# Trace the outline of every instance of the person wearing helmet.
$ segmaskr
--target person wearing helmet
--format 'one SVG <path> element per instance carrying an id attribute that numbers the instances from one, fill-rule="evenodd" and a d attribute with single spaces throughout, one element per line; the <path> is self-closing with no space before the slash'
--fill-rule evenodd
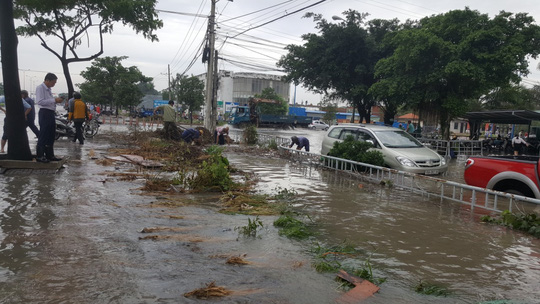
<path id="1" fill-rule="evenodd" d="M 289 148 L 293 148 L 292 147 L 295 143 L 297 146 L 296 150 L 302 150 L 300 149 L 304 148 L 306 152 L 309 152 L 309 141 L 307 138 L 303 137 L 292 136 L 291 139 L 291 143 L 289 146 Z"/>

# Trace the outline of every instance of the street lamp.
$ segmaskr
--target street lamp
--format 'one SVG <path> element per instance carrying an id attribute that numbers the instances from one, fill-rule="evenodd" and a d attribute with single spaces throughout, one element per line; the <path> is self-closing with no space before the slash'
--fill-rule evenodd
<path id="1" fill-rule="evenodd" d="M 333 21 L 334 20 L 338 20 L 345 21 L 345 19 L 343 19 L 343 18 L 336 15 L 332 16 Z"/>

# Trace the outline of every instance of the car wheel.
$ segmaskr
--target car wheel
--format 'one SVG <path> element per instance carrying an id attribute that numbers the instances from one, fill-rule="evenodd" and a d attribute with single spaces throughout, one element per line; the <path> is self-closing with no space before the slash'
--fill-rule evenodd
<path id="1" fill-rule="evenodd" d="M 325 126 L 324 131 L 326 131 L 330 128 L 326 127 Z"/>

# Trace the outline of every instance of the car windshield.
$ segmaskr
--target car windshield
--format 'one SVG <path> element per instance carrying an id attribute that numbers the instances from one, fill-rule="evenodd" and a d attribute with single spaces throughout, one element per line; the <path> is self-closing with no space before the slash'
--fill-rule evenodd
<path id="1" fill-rule="evenodd" d="M 416 148 L 424 146 L 413 137 L 409 134 L 404 131 L 400 130 L 390 131 L 376 131 L 374 132 L 377 137 L 380 141 L 381 144 L 389 148 Z"/>

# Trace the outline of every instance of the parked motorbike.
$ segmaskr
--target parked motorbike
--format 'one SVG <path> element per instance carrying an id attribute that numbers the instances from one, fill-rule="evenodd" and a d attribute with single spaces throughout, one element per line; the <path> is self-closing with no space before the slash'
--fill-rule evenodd
<path id="1" fill-rule="evenodd" d="M 74 127 L 71 123 L 71 122 L 67 120 L 67 118 L 61 116 L 57 114 L 55 118 L 56 122 L 56 127 L 55 140 L 57 140 L 61 138 L 62 137 L 66 137 L 69 139 L 73 140 L 75 137 L 76 132 Z"/>

